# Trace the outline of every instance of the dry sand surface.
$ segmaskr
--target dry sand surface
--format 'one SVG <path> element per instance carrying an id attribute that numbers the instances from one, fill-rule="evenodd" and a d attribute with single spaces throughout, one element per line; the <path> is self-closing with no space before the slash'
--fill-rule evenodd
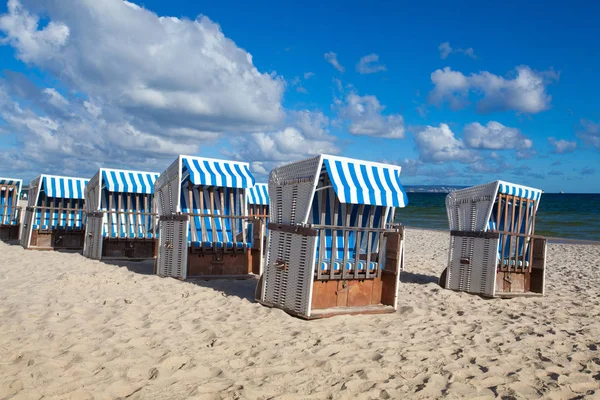
<path id="1" fill-rule="evenodd" d="M 442 289 L 435 283 L 447 260 L 447 233 L 410 229 L 407 233 L 407 263 L 400 290 L 399 312 L 389 315 L 336 317 L 324 320 L 306 321 L 292 317 L 279 310 L 266 308 L 252 301 L 255 281 L 216 281 L 194 284 L 150 275 L 152 263 L 106 263 L 88 260 L 77 254 L 27 251 L 0 242 L 0 398 L 149 399 L 193 398 L 211 399 L 330 398 L 538 398 L 568 399 L 600 396 L 600 246 L 551 244 L 548 249 L 547 298 L 492 300 Z"/>

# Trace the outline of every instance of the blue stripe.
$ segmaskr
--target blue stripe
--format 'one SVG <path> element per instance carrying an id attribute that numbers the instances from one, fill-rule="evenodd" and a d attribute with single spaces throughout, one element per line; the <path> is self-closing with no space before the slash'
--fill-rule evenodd
<path id="1" fill-rule="evenodd" d="M 392 188 L 394 187 L 390 176 L 390 169 L 386 168 L 383 169 L 385 180 L 386 178 L 386 182 L 388 185 L 388 187 Z M 397 197 L 398 196 L 392 196 L 392 205 L 396 207 L 399 206 L 399 201 Z"/>
<path id="2" fill-rule="evenodd" d="M 135 177 L 133 173 L 129 173 L 130 180 L 132 181 L 133 191 L 133 193 L 137 193 L 138 192 L 138 188 L 137 184 L 135 180 Z"/>
<path id="3" fill-rule="evenodd" d="M 224 167 L 227 172 L 228 172 L 229 176 L 231 176 L 232 180 L 232 187 L 238 187 L 237 177 L 236 176 L 231 169 L 230 165 L 228 164 L 224 164 Z M 224 176 L 224 179 L 225 183 L 226 181 Z"/>
<path id="4" fill-rule="evenodd" d="M 234 167 L 234 168 L 242 177 L 242 187 L 245 188 L 249 187 L 250 186 L 245 174 L 244 173 L 241 169 L 239 164 L 235 164 Z M 249 174 L 249 171 L 246 167 L 246 170 Z"/>

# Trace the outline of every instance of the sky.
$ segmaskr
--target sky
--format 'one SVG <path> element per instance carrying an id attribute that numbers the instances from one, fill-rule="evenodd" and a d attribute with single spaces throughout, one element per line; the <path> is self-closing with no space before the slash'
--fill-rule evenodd
<path id="1" fill-rule="evenodd" d="M 406 185 L 473 185 L 500 179 L 555 192 L 600 193 L 600 44 L 599 3 L 572 1 L 567 5 L 549 2 L 461 2 L 460 8 L 446 2 L 338 1 L 320 2 L 232 1 L 15 0 L 1 1 L 0 17 L 0 176 L 29 180 L 43 173 L 90 178 L 101 167 L 163 172 L 179 154 L 248 161 L 258 181 L 266 181 L 271 168 L 324 153 L 402 165 L 401 181 Z"/>

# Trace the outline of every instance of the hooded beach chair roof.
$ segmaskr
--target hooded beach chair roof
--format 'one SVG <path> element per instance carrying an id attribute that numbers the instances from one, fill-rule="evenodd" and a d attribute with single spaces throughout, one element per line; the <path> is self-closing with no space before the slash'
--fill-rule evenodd
<path id="1" fill-rule="evenodd" d="M 111 192 L 126 193 L 149 194 L 154 194 L 154 183 L 158 178 L 160 173 L 150 172 L 135 171 L 101 168 L 100 171 L 102 178 L 102 187 Z"/>
<path id="2" fill-rule="evenodd" d="M 71 177 L 48 175 L 42 174 L 39 178 L 39 185 L 38 193 L 45 193 L 46 197 L 69 199 L 75 199 L 79 200 L 84 198 L 85 187 L 90 179 Z"/>
<path id="3" fill-rule="evenodd" d="M 189 178 L 193 185 L 212 186 L 235 188 L 249 188 L 254 186 L 255 182 L 254 178 L 250 171 L 248 163 L 227 160 L 223 160 L 188 156 L 181 156 L 182 174 L 183 179 Z"/>
<path id="4" fill-rule="evenodd" d="M 248 204 L 253 205 L 269 205 L 268 185 L 263 183 L 256 183 L 253 187 L 249 188 L 248 193 Z"/>
<path id="5" fill-rule="evenodd" d="M 407 195 L 400 181 L 401 166 L 371 162 L 329 155 L 322 155 L 322 159 L 339 201 L 343 203 L 400 207 L 405 207 L 408 203 Z"/>

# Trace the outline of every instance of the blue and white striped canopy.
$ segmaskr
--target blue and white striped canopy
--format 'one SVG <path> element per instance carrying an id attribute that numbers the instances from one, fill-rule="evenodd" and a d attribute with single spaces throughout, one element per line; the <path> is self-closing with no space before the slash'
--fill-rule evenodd
<path id="1" fill-rule="evenodd" d="M 16 185 L 19 191 L 22 185 L 22 180 L 18 179 L 6 178 L 1 178 L 0 176 L 0 185 Z"/>
<path id="2" fill-rule="evenodd" d="M 503 181 L 498 181 L 499 185 L 499 193 L 518 196 L 532 200 L 539 200 L 543 191 L 533 188 L 515 184 Z"/>
<path id="3" fill-rule="evenodd" d="M 384 206 L 405 207 L 408 203 L 407 195 L 400 181 L 400 167 L 387 164 L 374 163 L 335 156 L 323 155 L 323 160 L 334 189 L 341 203 L 373 205 Z"/>
<path id="4" fill-rule="evenodd" d="M 183 165 L 184 172 L 189 172 L 190 181 L 195 185 L 214 186 L 234 188 L 249 188 L 254 186 L 255 180 L 249 169 L 249 164 L 240 162 L 185 156 L 181 156 Z"/>
<path id="5" fill-rule="evenodd" d="M 251 187 L 248 191 L 248 204 L 255 205 L 269 205 L 268 185 L 263 183 L 258 183 Z"/>
<path id="6" fill-rule="evenodd" d="M 128 171 L 102 168 L 102 180 L 107 190 L 111 192 L 123 193 L 154 194 L 154 184 L 160 174 L 156 173 L 132 171 Z"/>
<path id="7" fill-rule="evenodd" d="M 43 175 L 41 177 L 41 188 L 45 193 L 47 197 L 77 199 L 84 199 L 84 192 L 85 186 L 89 181 L 89 179 L 44 175 Z"/>

